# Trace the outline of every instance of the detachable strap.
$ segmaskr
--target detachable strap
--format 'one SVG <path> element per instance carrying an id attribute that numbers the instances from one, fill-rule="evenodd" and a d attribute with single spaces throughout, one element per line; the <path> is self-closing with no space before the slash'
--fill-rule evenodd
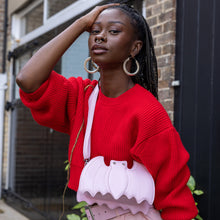
<path id="1" fill-rule="evenodd" d="M 99 91 L 99 87 L 98 84 L 97 84 L 90 96 L 88 102 L 88 112 L 87 125 L 84 139 L 83 150 L 83 156 L 85 161 L 86 161 L 90 160 L 91 150 L 91 131 L 93 120 L 96 103 Z"/>

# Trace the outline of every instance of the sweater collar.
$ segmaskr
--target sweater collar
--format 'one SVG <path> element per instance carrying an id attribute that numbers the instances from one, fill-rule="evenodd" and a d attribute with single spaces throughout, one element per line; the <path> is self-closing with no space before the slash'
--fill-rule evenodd
<path id="1" fill-rule="evenodd" d="M 102 103 L 102 104 L 109 105 L 117 105 L 123 103 L 124 101 L 128 101 L 131 96 L 135 95 L 136 91 L 139 87 L 138 83 L 137 85 L 136 83 L 132 88 L 128 90 L 119 96 L 115 98 L 111 98 L 106 96 L 102 93 L 101 89 L 99 90 L 98 101 Z"/>

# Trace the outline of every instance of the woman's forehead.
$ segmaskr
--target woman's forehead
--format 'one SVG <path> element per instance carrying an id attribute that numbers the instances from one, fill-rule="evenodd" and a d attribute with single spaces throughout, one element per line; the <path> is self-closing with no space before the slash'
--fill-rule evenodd
<path id="1" fill-rule="evenodd" d="M 100 13 L 100 14 L 97 18 L 95 22 L 110 21 L 119 21 L 125 23 L 127 26 L 128 22 L 130 25 L 130 19 L 128 15 L 121 10 L 117 8 L 110 8 L 106 9 Z"/>

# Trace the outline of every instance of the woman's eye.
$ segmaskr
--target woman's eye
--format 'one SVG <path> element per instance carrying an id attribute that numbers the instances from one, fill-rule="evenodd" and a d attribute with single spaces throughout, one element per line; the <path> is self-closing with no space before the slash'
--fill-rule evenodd
<path id="1" fill-rule="evenodd" d="M 89 33 L 94 34 L 98 34 L 99 32 L 99 30 L 93 30 Z"/>
<path id="2" fill-rule="evenodd" d="M 110 30 L 109 32 L 112 34 L 117 34 L 121 32 L 117 30 L 116 30 Z"/>

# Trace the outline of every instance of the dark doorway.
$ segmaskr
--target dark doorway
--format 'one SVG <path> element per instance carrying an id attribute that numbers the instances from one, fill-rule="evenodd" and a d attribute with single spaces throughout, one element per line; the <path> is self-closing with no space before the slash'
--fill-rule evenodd
<path id="1" fill-rule="evenodd" d="M 177 3 L 177 36 L 176 59 L 176 79 L 180 81 L 180 85 L 175 92 L 175 125 L 181 136 L 184 144 L 191 156 L 189 163 L 192 173 L 197 182 L 198 188 L 202 189 L 206 194 L 196 199 L 198 201 L 200 213 L 205 220 L 218 219 L 218 199 L 220 195 L 220 159 L 220 114 L 220 102 L 219 98 L 220 92 L 220 88 L 219 84 L 220 78 L 220 40 L 220 2 L 216 0 L 179 0 Z"/>

